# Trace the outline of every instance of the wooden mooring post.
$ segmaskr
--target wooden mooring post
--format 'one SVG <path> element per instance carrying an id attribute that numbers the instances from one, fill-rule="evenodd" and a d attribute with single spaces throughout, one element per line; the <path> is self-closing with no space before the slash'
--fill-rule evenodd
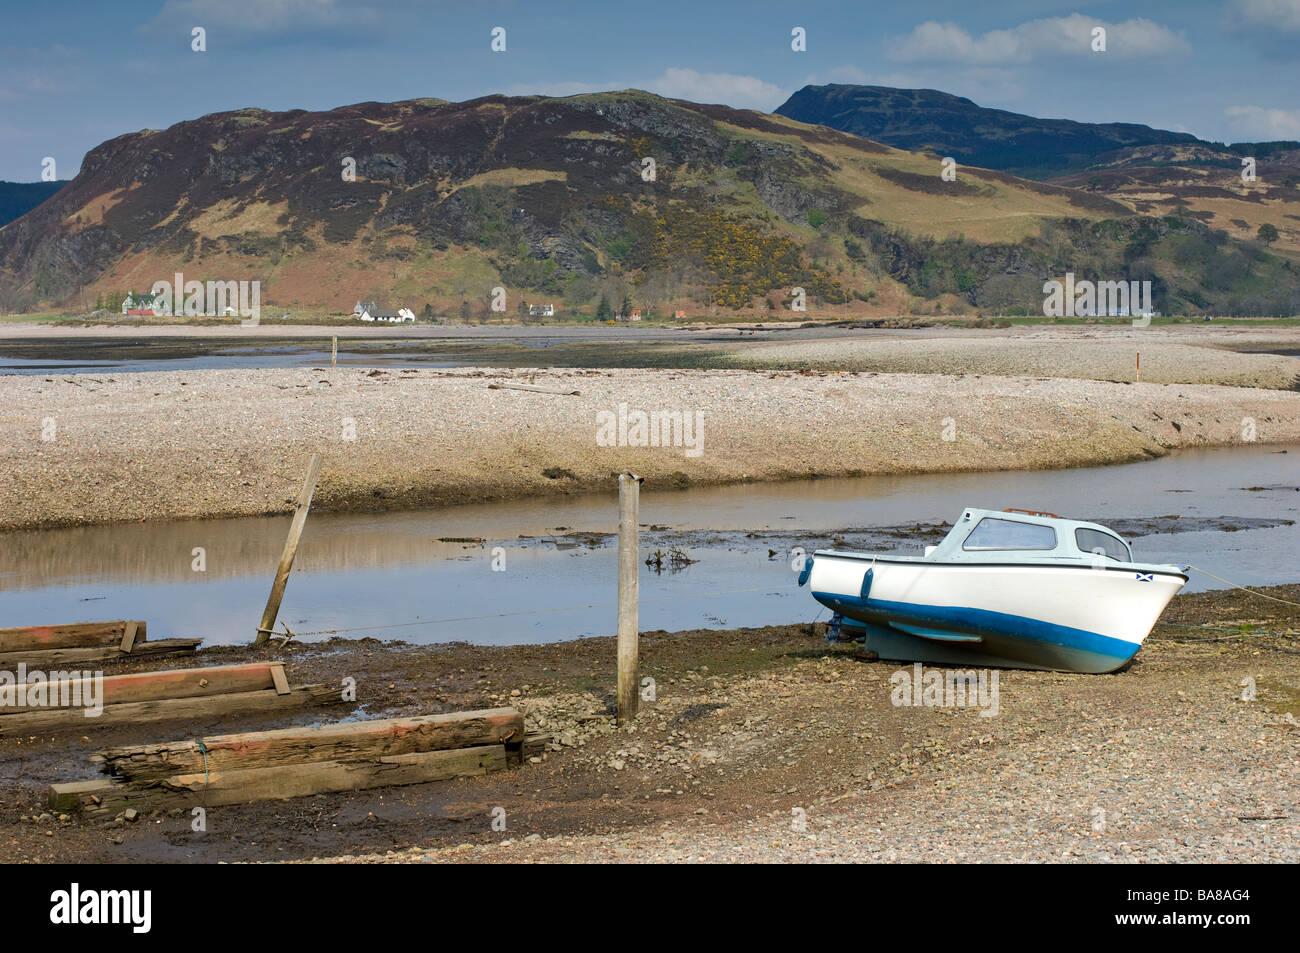
<path id="1" fill-rule="evenodd" d="M 337 336 L 332 336 L 331 368 L 335 368 L 337 360 Z"/>
<path id="2" fill-rule="evenodd" d="M 639 632 L 638 604 L 639 600 L 639 564 L 638 529 L 639 491 L 642 478 L 630 471 L 619 474 L 619 502 L 620 506 L 617 653 L 617 697 L 616 724 L 622 725 L 636 718 L 639 698 L 638 670 Z"/>
<path id="3" fill-rule="evenodd" d="M 319 474 L 321 463 L 320 454 L 313 454 L 309 463 L 305 479 L 296 502 L 294 515 L 261 622 L 258 628 L 254 644 L 264 644 L 272 634 L 287 581 L 296 553 L 300 537 L 306 521 L 311 501 Z"/>

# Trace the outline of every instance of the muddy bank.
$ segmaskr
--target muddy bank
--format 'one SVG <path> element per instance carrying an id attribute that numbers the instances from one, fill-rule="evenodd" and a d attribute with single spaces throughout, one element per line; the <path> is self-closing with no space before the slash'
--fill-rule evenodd
<path id="1" fill-rule="evenodd" d="M 631 730 L 616 731 L 609 716 L 615 688 L 612 639 L 501 648 L 342 641 L 263 652 L 245 648 L 205 651 L 185 666 L 283 657 L 295 682 L 356 678 L 364 717 L 514 705 L 557 739 L 550 752 L 516 771 L 474 779 L 208 810 L 208 832 L 192 832 L 189 817 L 165 814 L 109 824 L 41 816 L 48 783 L 94 776 L 87 756 L 100 747 L 287 725 L 288 718 L 106 728 L 93 733 L 0 739 L 0 859 L 8 861 L 273 861 L 343 856 L 391 861 L 684 860 L 1150 860 L 1296 861 L 1300 842 L 1300 728 L 1300 609 L 1234 591 L 1178 597 L 1132 667 L 1110 677 L 1002 671 L 998 714 L 987 718 L 974 708 L 897 707 L 890 698 L 900 663 L 860 660 L 849 646 L 827 646 L 821 626 L 642 634 L 642 673 L 655 679 L 656 695 Z M 494 807 L 506 808 L 507 831 L 491 830 Z M 795 807 L 806 813 L 807 830 L 790 828 Z M 1295 601 L 1300 585 L 1265 591 Z M 1254 702 L 1242 698 L 1246 678 L 1258 689 Z"/>
<path id="2" fill-rule="evenodd" d="M 0 377 L 0 446 L 7 478 L 0 486 L 0 528 L 278 513 L 287 511 L 311 452 L 323 453 L 324 466 L 313 506 L 318 511 L 359 511 L 609 490 L 619 469 L 632 467 L 657 489 L 826 476 L 1055 468 L 1126 462 L 1159 455 L 1176 447 L 1300 441 L 1300 394 L 1255 388 L 997 377 L 857 373 L 653 370 L 376 370 L 319 368 Z M 693 427 L 669 428 L 661 446 L 637 446 L 636 412 L 678 414 Z M 506 382 L 578 394 L 494 388 Z"/>

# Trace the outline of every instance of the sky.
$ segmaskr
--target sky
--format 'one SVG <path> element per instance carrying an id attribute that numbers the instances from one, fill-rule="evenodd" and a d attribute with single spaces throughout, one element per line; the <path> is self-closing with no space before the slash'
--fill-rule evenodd
<path id="1" fill-rule="evenodd" d="M 481 0 L 93 0 L 84 2 L 0 0 L 0 180 L 35 181 L 49 156 L 58 178 L 72 178 L 89 148 L 126 132 L 162 128 L 212 112 L 244 108 L 323 110 L 350 103 L 432 97 L 456 101 L 493 93 L 558 95 L 635 87 L 678 98 L 770 111 L 805 84 L 851 83 L 940 89 L 994 107 L 1045 117 L 1142 123 L 1224 142 L 1300 138 L 1300 0 L 1160 0 L 1087 4 L 1054 0 L 1011 0 L 982 4 L 968 0 L 744 2 Z M 505 51 L 491 50 L 496 27 L 505 28 Z M 807 49 L 791 49 L 794 28 L 803 28 Z M 1105 29 L 1106 51 L 1092 50 L 1096 27 Z M 203 30 L 204 51 L 194 50 L 196 27 Z"/>

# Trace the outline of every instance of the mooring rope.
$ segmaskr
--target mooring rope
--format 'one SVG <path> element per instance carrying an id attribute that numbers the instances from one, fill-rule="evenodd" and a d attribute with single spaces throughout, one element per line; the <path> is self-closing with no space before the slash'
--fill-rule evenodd
<path id="1" fill-rule="evenodd" d="M 1213 626 L 1168 622 L 1159 622 L 1158 626 L 1164 626 L 1203 630 L 1226 632 L 1232 634 L 1216 637 L 1184 639 L 1179 641 L 1210 642 L 1221 642 L 1250 637 L 1296 638 L 1298 636 L 1285 633 L 1262 631 L 1242 631 Z M 1300 608 L 1300 603 L 1273 596 L 1245 586 L 1240 585 L 1196 566 L 1188 565 L 1188 569 L 1197 571 L 1229 586 L 1263 598 Z M 1278 652 L 1300 655 L 1300 651 L 1285 647 L 1258 643 L 1263 648 Z"/>
<path id="2" fill-rule="evenodd" d="M 195 738 L 196 742 L 203 757 L 204 771 L 205 777 L 202 801 L 204 808 L 206 805 L 206 796 L 210 782 L 210 774 L 208 760 L 208 750 L 202 738 Z"/>
<path id="3" fill-rule="evenodd" d="M 1243 590 L 1257 596 L 1274 601 L 1300 608 L 1300 603 L 1284 599 L 1263 593 L 1251 588 L 1234 583 L 1228 580 L 1195 566 L 1188 565 L 1188 569 L 1195 570 L 1231 587 Z"/>

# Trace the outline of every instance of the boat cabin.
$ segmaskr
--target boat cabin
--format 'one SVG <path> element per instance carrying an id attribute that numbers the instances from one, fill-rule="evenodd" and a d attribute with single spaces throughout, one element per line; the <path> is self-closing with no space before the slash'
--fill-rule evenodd
<path id="1" fill-rule="evenodd" d="M 1133 562 L 1131 550 L 1126 541 L 1109 529 L 1098 524 L 1061 518 L 1052 514 L 1018 510 L 997 511 L 969 508 L 964 511 L 942 542 L 936 546 L 926 547 L 925 558 L 943 562 L 976 562 L 1071 561 L 1097 565 Z"/>

